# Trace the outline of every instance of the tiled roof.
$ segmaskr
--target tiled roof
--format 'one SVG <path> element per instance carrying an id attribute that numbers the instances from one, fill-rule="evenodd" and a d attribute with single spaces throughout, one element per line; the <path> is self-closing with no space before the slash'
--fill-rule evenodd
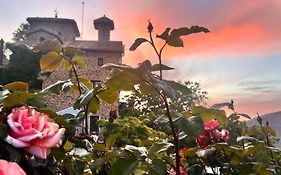
<path id="1" fill-rule="evenodd" d="M 76 21 L 72 19 L 60 18 L 52 18 L 36 17 L 30 17 L 26 19 L 28 20 L 27 21 L 31 24 L 33 22 L 42 22 L 49 23 L 47 22 L 62 23 L 67 23 L 71 24 L 74 30 L 77 37 L 81 36 L 80 35 L 80 33 L 76 22 L 74 22 Z"/>
<path id="2" fill-rule="evenodd" d="M 122 41 L 85 41 L 78 40 L 67 43 L 65 44 L 68 45 L 79 48 L 82 50 L 87 51 L 100 51 L 111 52 L 124 53 L 124 47 L 122 43 Z"/>

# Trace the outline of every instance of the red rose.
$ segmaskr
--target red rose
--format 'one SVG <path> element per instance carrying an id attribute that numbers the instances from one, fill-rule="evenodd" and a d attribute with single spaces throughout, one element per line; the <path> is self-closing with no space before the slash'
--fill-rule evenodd
<path id="1" fill-rule="evenodd" d="M 5 160 L 0 159 L 0 175 L 26 175 L 26 174 L 17 163 L 12 162 L 8 162 Z"/>
<path id="2" fill-rule="evenodd" d="M 61 142 L 61 138 L 65 131 L 65 128 L 59 128 L 59 125 L 57 124 L 46 114 L 41 113 L 30 107 L 22 107 L 13 109 L 12 113 L 8 115 L 7 123 L 10 127 L 10 132 L 9 130 L 8 135 L 5 139 L 5 141 L 17 148 L 23 148 L 27 152 L 37 157 L 45 159 L 50 152 L 51 147 L 59 147 Z"/>

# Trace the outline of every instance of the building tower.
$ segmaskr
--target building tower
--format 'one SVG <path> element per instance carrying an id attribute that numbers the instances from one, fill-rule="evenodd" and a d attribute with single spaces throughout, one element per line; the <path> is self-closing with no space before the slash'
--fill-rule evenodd
<path id="1" fill-rule="evenodd" d="M 114 30 L 114 23 L 111 19 L 107 18 L 104 14 L 104 16 L 93 21 L 95 29 L 99 30 L 98 31 L 98 41 L 110 41 L 110 31 L 113 30 Z"/>

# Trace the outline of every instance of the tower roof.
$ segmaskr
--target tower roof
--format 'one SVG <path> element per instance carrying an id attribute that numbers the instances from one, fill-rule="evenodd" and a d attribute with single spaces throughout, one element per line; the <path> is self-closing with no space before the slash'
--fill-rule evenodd
<path id="1" fill-rule="evenodd" d="M 110 19 L 104 15 L 103 17 L 99 18 L 94 20 L 94 23 L 95 29 L 98 29 L 98 26 L 101 25 L 107 25 L 111 28 L 109 29 L 112 30 L 114 29 L 114 24 L 113 20 Z"/>
<path id="2" fill-rule="evenodd" d="M 51 23 L 64 23 L 69 24 L 73 27 L 73 31 L 74 30 L 77 37 L 81 36 L 80 35 L 80 33 L 76 22 L 74 22 L 76 21 L 72 19 L 58 18 L 53 18 L 37 17 L 30 17 L 28 18 L 27 19 L 27 20 L 30 24 L 34 22 L 38 22 Z"/>

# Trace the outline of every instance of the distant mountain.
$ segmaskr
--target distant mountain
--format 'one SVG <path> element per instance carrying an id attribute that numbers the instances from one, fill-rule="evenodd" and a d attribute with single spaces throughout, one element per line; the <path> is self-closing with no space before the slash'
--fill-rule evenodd
<path id="1" fill-rule="evenodd" d="M 263 121 L 264 124 L 267 120 L 270 124 L 270 127 L 274 129 L 276 131 L 277 135 L 277 137 L 281 139 L 281 111 L 276 112 L 270 113 L 269 113 L 261 116 L 261 117 Z M 248 126 L 259 125 L 256 119 L 257 118 L 254 118 L 248 121 L 247 122 Z M 281 148 L 281 141 L 279 141 L 276 145 L 280 150 Z"/>

